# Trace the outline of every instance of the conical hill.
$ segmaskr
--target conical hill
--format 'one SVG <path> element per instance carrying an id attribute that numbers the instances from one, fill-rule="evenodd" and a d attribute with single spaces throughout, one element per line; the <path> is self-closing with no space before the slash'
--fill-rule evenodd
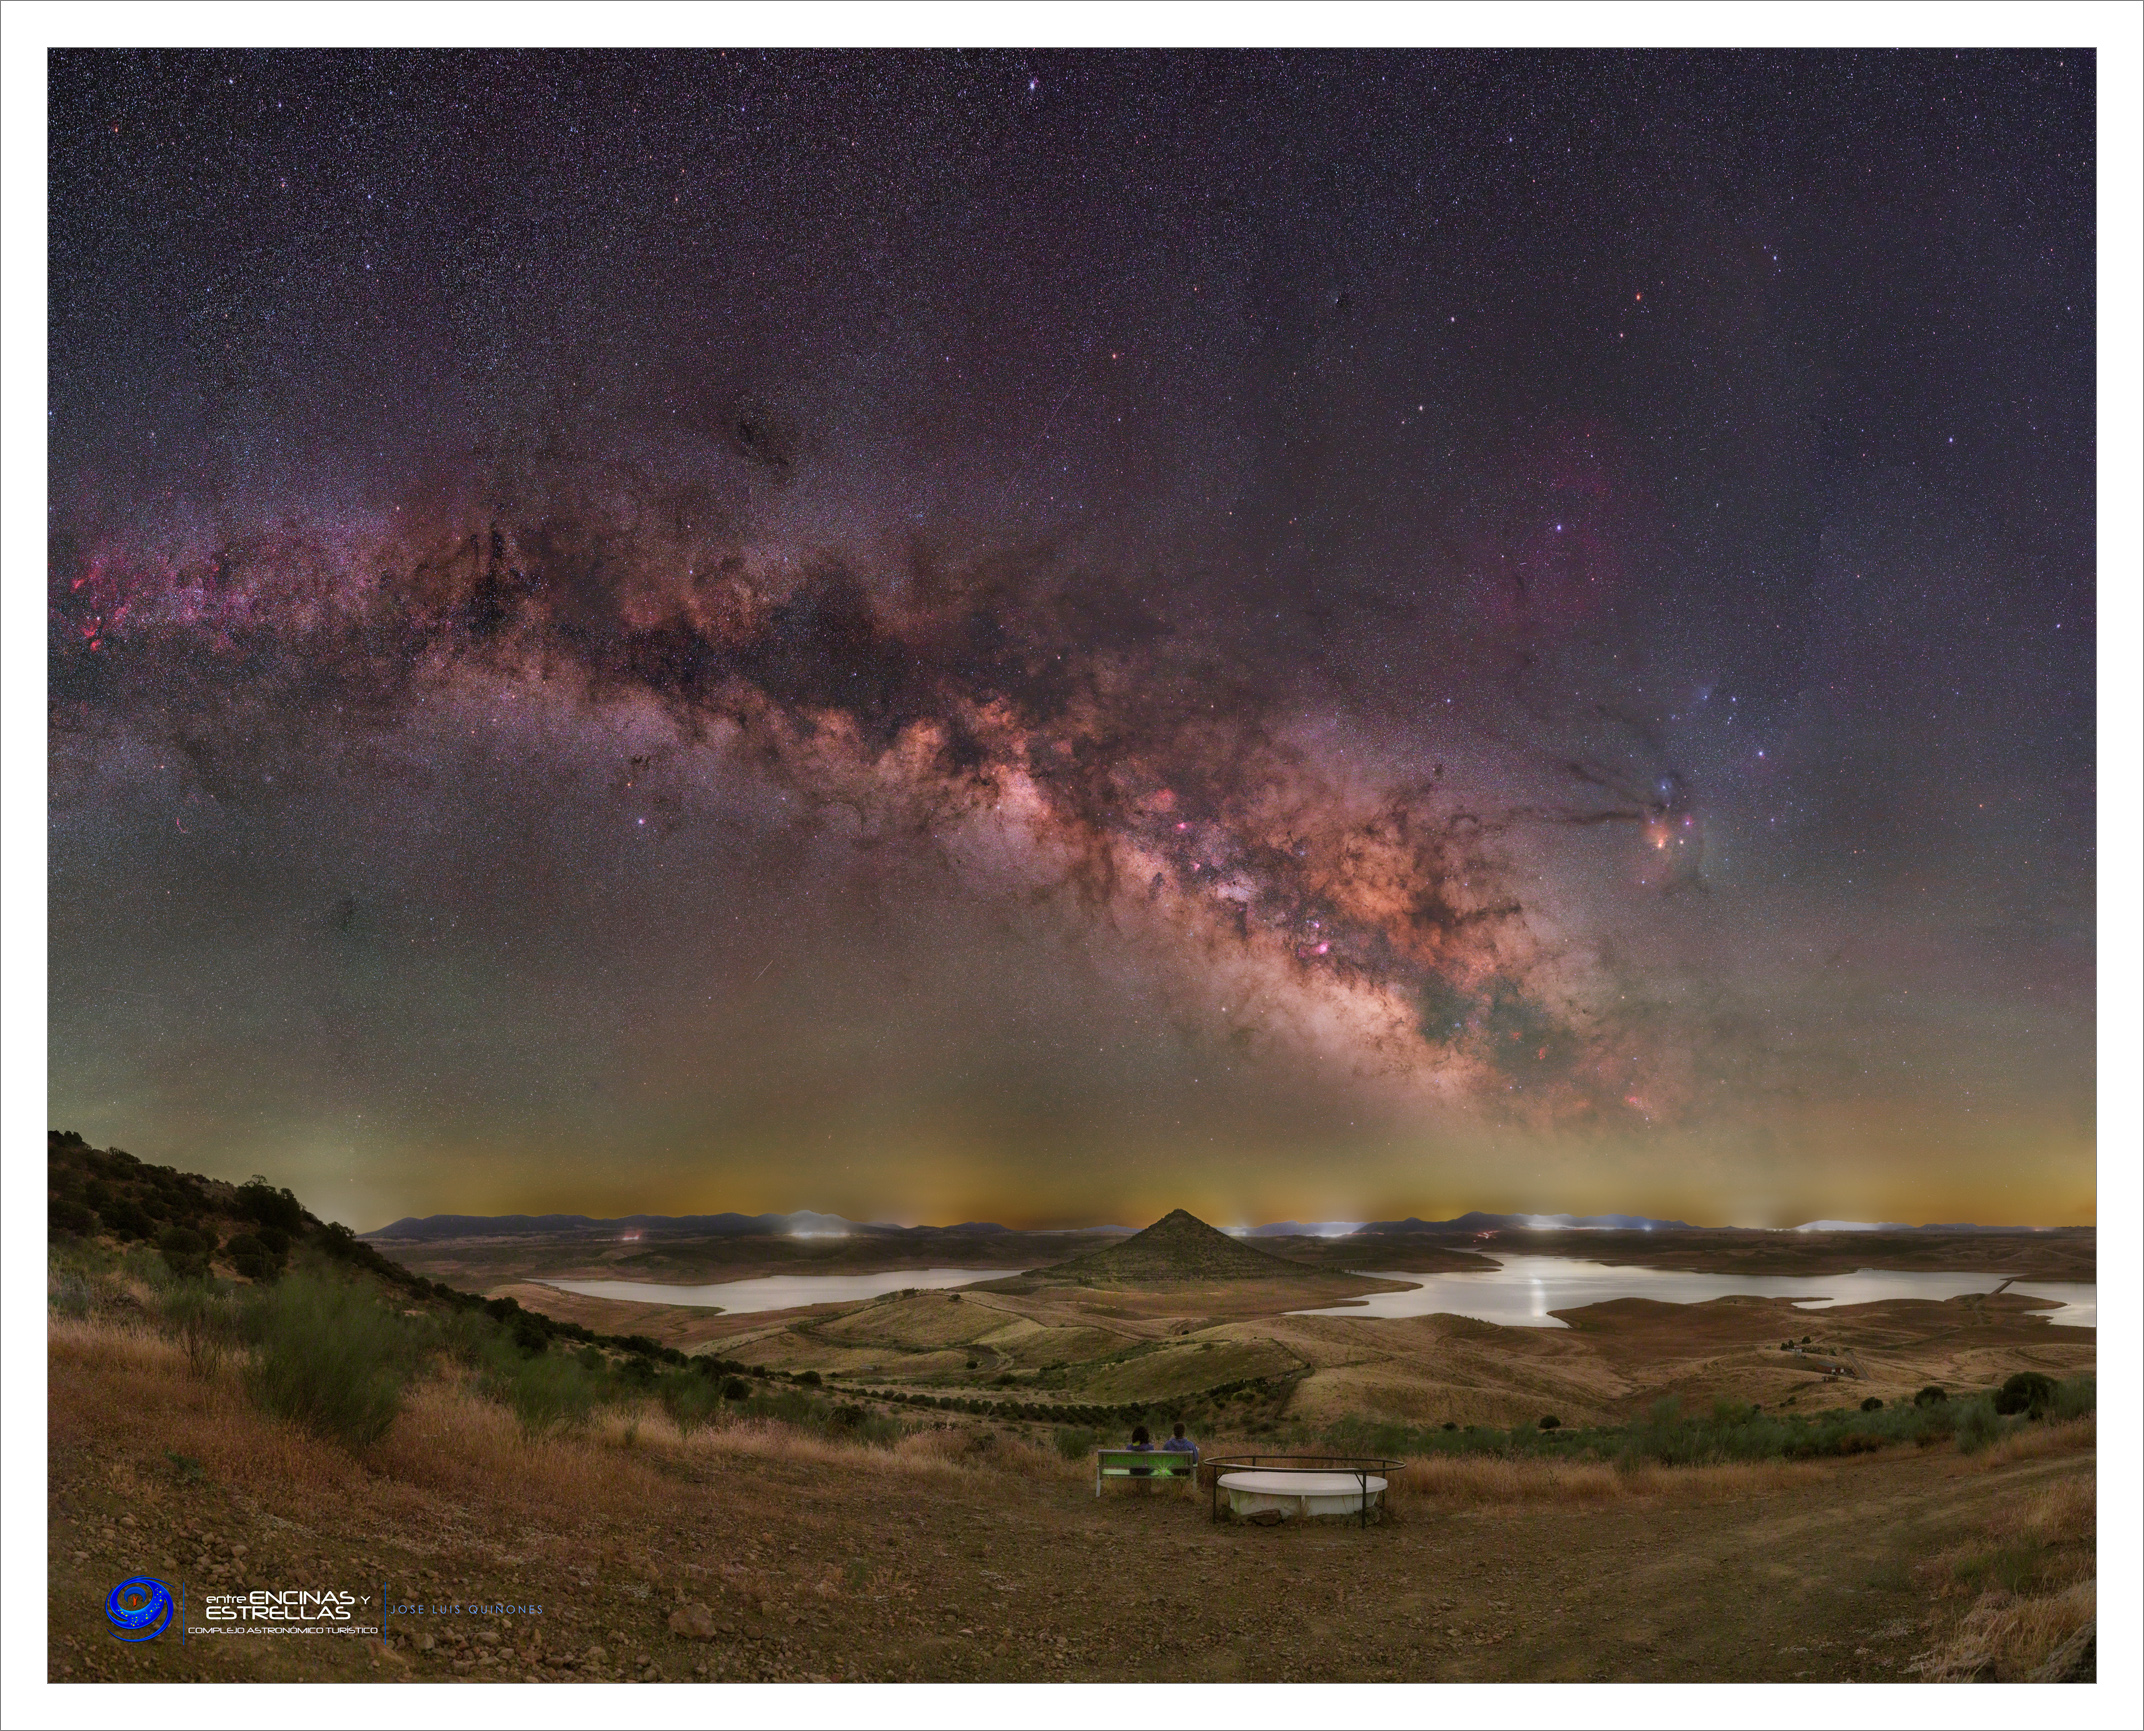
<path id="1" fill-rule="evenodd" d="M 1120 1242 L 1036 1272 L 1046 1277 L 1108 1285 L 1129 1285 L 1176 1281 L 1226 1281 L 1318 1278 L 1323 1271 L 1268 1253 L 1222 1232 L 1182 1209 L 1176 1209 L 1149 1227 Z"/>

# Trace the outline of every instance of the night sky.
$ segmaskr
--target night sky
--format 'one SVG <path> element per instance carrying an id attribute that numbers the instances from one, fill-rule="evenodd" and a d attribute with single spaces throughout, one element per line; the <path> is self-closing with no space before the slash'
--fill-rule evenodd
<path id="1" fill-rule="evenodd" d="M 361 1228 L 425 1211 L 818 1209 L 866 1219 L 1140 1224 L 1179 1204 L 1221 1223 L 1540 1208 L 1778 1224 L 1816 1217 L 2075 1224 L 2094 1215 L 2094 65 L 2079 53 L 53 54 L 50 93 L 50 1122 L 227 1178 L 261 1171 Z"/>

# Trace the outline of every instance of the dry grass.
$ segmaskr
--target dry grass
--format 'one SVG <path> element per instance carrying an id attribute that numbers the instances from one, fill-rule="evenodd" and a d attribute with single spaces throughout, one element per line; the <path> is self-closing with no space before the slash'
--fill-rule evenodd
<path id="1" fill-rule="evenodd" d="M 1812 1483 L 1823 1476 L 1822 1469 L 1806 1463 L 1764 1462 L 1695 1467 L 1646 1466 L 1631 1471 L 1603 1463 L 1510 1459 L 1491 1456 L 1435 1456 L 1410 1460 L 1394 1480 L 1390 1492 L 1396 1503 L 1449 1500 L 1477 1504 L 1545 1502 L 1602 1503 L 1637 1497 L 1664 1496 L 1693 1501 L 1730 1501 Z"/>
<path id="2" fill-rule="evenodd" d="M 451 1368 L 410 1387 L 403 1409 L 382 1439 L 356 1457 L 256 1408 L 245 1395 L 242 1361 L 226 1361 L 208 1375 L 190 1374 L 182 1345 L 142 1323 L 54 1317 L 48 1329 L 53 1436 L 101 1436 L 154 1456 L 170 1450 L 197 1458 L 216 1479 L 252 1490 L 284 1487 L 343 1497 L 392 1486 L 534 1512 L 548 1509 L 622 1517 L 681 1497 L 678 1470 L 740 1457 L 925 1479 L 998 1472 L 1028 1479 L 1078 1479 L 1085 1467 L 1017 1437 L 960 1426 L 909 1433 L 889 1449 L 834 1439 L 772 1419 L 749 1418 L 682 1429 L 655 1402 L 602 1410 L 579 1430 L 527 1437 L 508 1408 L 479 1394 L 469 1374 Z"/>
<path id="3" fill-rule="evenodd" d="M 2096 1416 L 2089 1416 L 2064 1422 L 2050 1421 L 2020 1427 L 1975 1455 L 1959 1457 L 1968 1470 L 1983 1472 L 2022 1461 L 2069 1453 L 2092 1451 L 2096 1446 Z"/>
<path id="4" fill-rule="evenodd" d="M 2058 1646 L 2096 1620 L 2096 1583 L 2088 1579 L 2049 1596 L 2020 1598 L 1998 1588 L 1983 1594 L 1942 1647 L 1914 1658 L 1908 1669 L 1928 1681 L 2022 1681 L 2031 1679 Z"/>
<path id="5" fill-rule="evenodd" d="M 2096 1616 L 2096 1479 L 2083 1471 L 2004 1499 L 1983 1518 L 1981 1541 L 1947 1550 L 1924 1568 L 1939 1598 L 1972 1595 L 1971 1605 L 1941 1643 L 1913 1660 L 1910 1670 L 1931 1681 L 2030 1681 L 2065 1643 L 2094 1624 Z M 2094 1444 L 2095 1423 L 2089 1419 L 2025 1428 L 1962 1465 L 1966 1471 L 1984 1471 L 1988 1465 L 2089 1451 Z"/>
<path id="6" fill-rule="evenodd" d="M 316 1494 L 342 1494 L 361 1481 L 364 1473 L 349 1456 L 292 1425 L 259 1412 L 244 1395 L 240 1364 L 228 1359 L 203 1376 L 191 1374 L 181 1345 L 139 1323 L 55 1318 L 48 1327 L 49 1429 L 53 1441 L 93 1436 L 154 1459 L 171 1453 L 193 1457 L 217 1479 L 251 1491 L 289 1485 Z"/>

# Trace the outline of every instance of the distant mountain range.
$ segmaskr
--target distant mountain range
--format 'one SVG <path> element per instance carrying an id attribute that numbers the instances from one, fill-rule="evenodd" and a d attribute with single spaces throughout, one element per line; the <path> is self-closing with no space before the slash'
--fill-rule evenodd
<path id="1" fill-rule="evenodd" d="M 407 1217 L 363 1236 L 369 1240 L 415 1242 L 451 1239 L 585 1234 L 615 1237 L 633 1233 L 658 1236 L 848 1236 L 908 1240 L 953 1236 L 1009 1235 L 1017 1230 L 993 1222 L 967 1222 L 941 1227 L 852 1222 L 834 1215 L 800 1211 L 788 1214 L 640 1215 L 606 1218 L 559 1214 L 483 1216 L 447 1215 Z M 1252 1227 L 1227 1236 L 1239 1238 L 1382 1236 L 1416 1233 L 1448 1234 L 1540 1230 L 1725 1232 L 1745 1229 L 1693 1226 L 1683 1221 L 1619 1214 L 1584 1216 L 1473 1212 L 1448 1220 L 1301 1223 L 1290 1221 Z M 1953 1223 L 1921 1225 L 1819 1219 L 1788 1230 L 1808 1232 L 2018 1233 L 2050 1229 Z M 1108 1225 L 1060 1230 L 1059 1236 L 1130 1236 L 1138 1229 Z"/>
<path id="2" fill-rule="evenodd" d="M 848 1236 L 900 1239 L 1011 1234 L 1013 1229 L 991 1222 L 967 1222 L 941 1227 L 852 1222 L 836 1215 L 801 1211 L 750 1216 L 734 1212 L 688 1216 L 637 1215 L 605 1218 L 561 1214 L 481 1216 L 453 1215 L 406 1217 L 362 1236 L 368 1240 L 416 1242 L 452 1239 L 586 1234 L 616 1237 L 633 1233 L 658 1236 Z M 1069 1229 L 1065 1235 L 1129 1235 L 1136 1229 L 1114 1225 Z"/>
<path id="3" fill-rule="evenodd" d="M 1447 1221 L 1425 1221 L 1410 1216 L 1407 1220 L 1369 1223 L 1358 1229 L 1362 1234 L 1377 1235 L 1416 1232 L 1462 1232 L 1492 1230 L 1558 1229 L 1609 1230 L 1713 1230 L 1693 1227 L 1686 1222 L 1618 1214 L 1577 1217 L 1566 1214 L 1544 1215 L 1496 1214 L 1474 1211 Z"/>

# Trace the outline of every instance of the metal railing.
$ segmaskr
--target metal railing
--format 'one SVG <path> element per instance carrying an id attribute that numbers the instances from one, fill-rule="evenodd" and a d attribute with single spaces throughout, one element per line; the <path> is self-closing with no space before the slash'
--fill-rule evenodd
<path id="1" fill-rule="evenodd" d="M 1334 1473 L 1357 1477 L 1360 1490 L 1360 1523 L 1366 1528 L 1369 1503 L 1368 1479 L 1373 1476 L 1384 1477 L 1388 1493 L 1391 1481 L 1405 1463 L 1388 1457 L 1279 1455 L 1220 1456 L 1200 1463 L 1200 1469 L 1213 1468 L 1211 1518 L 1218 1523 L 1218 1498 L 1222 1473 L 1232 1470 L 1309 1474 Z"/>

